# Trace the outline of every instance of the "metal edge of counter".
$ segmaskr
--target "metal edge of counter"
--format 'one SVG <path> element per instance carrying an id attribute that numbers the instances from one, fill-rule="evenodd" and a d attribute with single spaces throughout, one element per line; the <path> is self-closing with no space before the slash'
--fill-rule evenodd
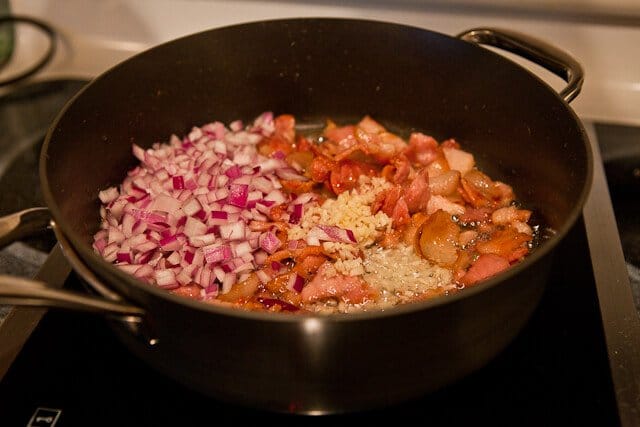
<path id="1" fill-rule="evenodd" d="M 0 381 L 6 373 L 44 314 L 46 313 L 47 309 L 34 307 L 18 307 L 14 306 L 10 310 L 7 316 L 0 325 Z M 71 271 L 71 269 L 63 255 L 59 245 L 56 245 L 50 253 L 45 262 L 39 270 L 35 277 L 36 280 L 46 281 L 53 287 L 62 287 Z"/>
<path id="2" fill-rule="evenodd" d="M 611 375 L 615 391 L 621 427 L 640 426 L 640 316 L 635 306 L 620 239 L 594 124 L 584 123 L 592 147 L 594 160 L 594 169 L 592 189 L 583 211 L 583 215 L 591 258 L 602 322 L 608 353 Z"/>

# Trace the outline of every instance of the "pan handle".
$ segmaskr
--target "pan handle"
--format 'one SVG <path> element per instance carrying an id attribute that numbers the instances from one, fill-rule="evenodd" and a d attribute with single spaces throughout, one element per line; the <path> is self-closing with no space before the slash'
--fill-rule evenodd
<path id="1" fill-rule="evenodd" d="M 462 40 L 491 46 L 505 50 L 523 57 L 543 67 L 566 81 L 567 85 L 559 94 L 567 103 L 571 102 L 580 92 L 584 79 L 583 67 L 569 54 L 545 42 L 530 36 L 509 30 L 490 28 L 476 28 L 461 33 L 457 37 Z"/>
<path id="2" fill-rule="evenodd" d="M 119 301 L 110 301 L 105 299 L 67 290 L 62 290 L 49 287 L 45 282 L 5 275 L 0 275 L 0 304 L 27 306 L 33 306 L 69 309 L 115 316 L 120 319 L 124 317 L 128 321 L 140 322 L 145 310 Z"/>
<path id="3" fill-rule="evenodd" d="M 145 319 L 145 313 L 143 309 L 127 303 L 116 293 L 112 291 L 106 286 L 82 263 L 69 244 L 67 240 L 59 231 L 55 225 L 47 208 L 32 208 L 0 218 L 0 248 L 19 239 L 36 233 L 48 228 L 53 228 L 59 244 L 66 258 L 74 269 L 101 297 L 50 287 L 45 282 L 5 275 L 0 275 L 0 304 L 70 309 L 81 311 L 101 314 L 122 321 L 128 328 L 132 332 L 151 345 L 155 345 L 159 341 L 153 337 Z"/>
<path id="4" fill-rule="evenodd" d="M 43 207 L 37 207 L 28 209 L 12 214 L 0 218 L 0 248 L 25 237 L 33 235 L 49 228 L 50 224 L 51 216 L 48 209 Z"/>

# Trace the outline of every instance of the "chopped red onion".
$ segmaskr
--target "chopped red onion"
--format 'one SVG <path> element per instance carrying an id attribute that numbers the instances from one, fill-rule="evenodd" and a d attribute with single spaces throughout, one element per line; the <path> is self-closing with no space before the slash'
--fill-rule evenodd
<path id="1" fill-rule="evenodd" d="M 262 234 L 259 238 L 259 243 L 260 247 L 270 254 L 274 253 L 282 244 L 275 234 L 269 231 Z"/>
<path id="2" fill-rule="evenodd" d="M 225 171 L 225 175 L 231 179 L 235 179 L 241 177 L 243 174 L 239 166 L 237 164 L 232 166 Z"/>
<path id="3" fill-rule="evenodd" d="M 212 264 L 218 263 L 222 261 L 226 261 L 232 258 L 232 253 L 230 245 L 225 245 L 216 244 L 204 247 L 203 252 L 207 263 Z"/>
<path id="4" fill-rule="evenodd" d="M 211 283 L 210 285 L 205 288 L 206 295 L 210 297 L 215 297 L 218 295 L 219 291 L 219 285 L 216 283 Z"/>
<path id="5" fill-rule="evenodd" d="M 271 264 L 272 271 L 273 270 L 277 272 L 281 269 L 282 266 L 283 265 L 276 261 L 272 261 Z"/>
<path id="6" fill-rule="evenodd" d="M 344 243 L 357 243 L 353 231 L 334 226 L 318 225 L 309 230 L 306 240 L 310 245 L 319 241 L 337 242 Z"/>
<path id="7" fill-rule="evenodd" d="M 241 121 L 232 122 L 227 130 L 220 121 L 194 128 L 182 139 L 172 134 L 167 145 L 156 143 L 149 150 L 133 144 L 132 152 L 141 163 L 129 171 L 120 187 L 110 187 L 100 192 L 102 228 L 94 237 L 94 249 L 110 262 L 117 262 L 123 270 L 166 289 L 173 289 L 195 283 L 201 284 L 205 297 L 216 296 L 218 292 L 228 292 L 236 281 L 246 279 L 251 271 L 256 271 L 261 281 L 270 280 L 268 272 L 260 269 L 269 255 L 280 248 L 281 242 L 272 230 L 250 230 L 247 225 L 252 221 L 272 222 L 270 211 L 272 206 L 290 203 L 290 197 L 282 192 L 279 178 L 304 180 L 308 179 L 284 162 L 284 152 L 267 159 L 256 151 L 256 145 L 263 137 L 271 135 L 275 130 L 273 114 L 268 112 L 259 117 L 245 130 Z M 281 220 L 299 222 L 303 212 L 303 206 L 313 200 L 312 193 L 297 196 L 296 202 L 288 207 Z"/>
<path id="8" fill-rule="evenodd" d="M 164 238 L 159 241 L 161 248 L 164 251 L 174 251 L 180 249 L 182 243 L 178 240 L 176 235 L 171 235 L 171 236 Z"/>
<path id="9" fill-rule="evenodd" d="M 131 255 L 129 252 L 118 252 L 116 255 L 116 259 L 120 264 L 120 262 L 125 263 L 132 264 Z"/>
<path id="10" fill-rule="evenodd" d="M 176 280 L 175 273 L 169 269 L 164 270 L 155 270 L 155 279 L 158 286 L 167 289 L 175 289 L 180 286 Z"/>
<path id="11" fill-rule="evenodd" d="M 201 206 L 199 202 L 195 198 L 190 200 L 182 206 L 182 209 L 184 213 L 188 216 L 192 216 L 196 213 L 201 210 Z"/>
<path id="12" fill-rule="evenodd" d="M 262 269 L 256 271 L 256 274 L 258 278 L 261 282 L 263 284 L 267 284 L 271 279 L 271 277 Z"/>
<path id="13" fill-rule="evenodd" d="M 186 222 L 184 226 L 184 234 L 189 237 L 205 234 L 207 229 L 207 225 L 192 217 L 187 217 Z"/>
<path id="14" fill-rule="evenodd" d="M 304 181 L 308 181 L 309 179 L 292 168 L 287 165 L 286 167 L 277 169 L 275 171 L 276 175 L 280 178 L 285 180 Z"/>
<path id="15" fill-rule="evenodd" d="M 248 185 L 244 184 L 231 184 L 229 187 L 229 194 L 228 199 L 230 204 L 241 208 L 246 206 L 248 195 Z"/>
<path id="16" fill-rule="evenodd" d="M 229 292 L 232 286 L 236 283 L 236 278 L 237 280 L 236 274 L 231 272 L 226 272 L 224 278 L 222 282 L 222 293 L 224 294 Z"/>
<path id="17" fill-rule="evenodd" d="M 246 227 L 245 222 L 239 221 L 237 222 L 229 223 L 220 225 L 220 233 L 221 237 L 227 240 L 240 240 L 245 238 L 246 234 Z"/>
<path id="18" fill-rule="evenodd" d="M 290 276 L 287 286 L 289 289 L 293 290 L 298 293 L 302 292 L 304 286 L 304 282 L 305 282 L 304 278 L 296 273 L 295 273 Z"/>
<path id="19" fill-rule="evenodd" d="M 241 241 L 241 242 L 234 243 L 232 244 L 232 248 L 233 252 L 236 257 L 241 257 L 244 255 L 251 254 L 253 251 L 253 249 L 249 242 L 245 241 Z"/>
<path id="20" fill-rule="evenodd" d="M 215 232 L 196 236 L 192 236 L 189 238 L 189 242 L 192 246 L 197 247 L 202 247 L 213 244 L 217 239 Z"/>
<path id="21" fill-rule="evenodd" d="M 108 204 L 117 199 L 119 195 L 119 190 L 115 187 L 111 187 L 107 189 L 99 192 L 99 197 L 103 204 Z"/>
<path id="22" fill-rule="evenodd" d="M 177 190 L 181 190 L 184 189 L 184 181 L 183 176 L 174 176 L 172 179 L 173 188 Z"/>
<path id="23" fill-rule="evenodd" d="M 293 207 L 293 211 L 290 216 L 289 221 L 289 223 L 294 224 L 298 224 L 303 214 L 303 205 L 301 204 L 294 204 Z"/>

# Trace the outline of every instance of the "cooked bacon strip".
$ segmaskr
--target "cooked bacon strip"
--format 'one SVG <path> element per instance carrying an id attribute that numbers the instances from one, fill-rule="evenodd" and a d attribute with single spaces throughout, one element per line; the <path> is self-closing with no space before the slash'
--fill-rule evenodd
<path id="1" fill-rule="evenodd" d="M 327 299 L 332 298 L 338 299 L 351 304 L 360 304 L 371 300 L 375 300 L 378 296 L 377 292 L 373 289 L 359 276 L 347 276 L 340 274 L 329 276 L 326 274 L 331 264 L 325 263 L 320 268 L 312 281 L 307 284 L 302 291 L 301 295 L 304 302 L 310 303 Z"/>
<path id="2" fill-rule="evenodd" d="M 376 169 L 370 165 L 352 160 L 343 160 L 331 171 L 330 178 L 330 182 L 331 188 L 335 194 L 339 194 L 343 192 L 352 190 L 357 185 L 359 176 L 363 175 L 372 176 L 376 174 Z"/>
<path id="3" fill-rule="evenodd" d="M 473 263 L 467 272 L 459 281 L 464 285 L 469 286 L 491 277 L 508 268 L 510 264 L 506 259 L 494 254 L 483 254 Z"/>
<path id="4" fill-rule="evenodd" d="M 419 229 L 416 237 L 419 239 L 419 244 L 420 254 L 425 258 L 442 266 L 452 266 L 458 257 L 458 245 L 460 230 L 459 226 L 451 220 L 451 215 L 441 210 L 439 210 L 430 216 L 422 225 Z"/>
<path id="5" fill-rule="evenodd" d="M 520 233 L 512 227 L 509 227 L 505 229 L 496 231 L 488 241 L 480 242 L 476 245 L 476 250 L 482 254 L 495 254 L 509 260 L 513 258 L 517 259 L 521 258 L 522 249 L 526 248 L 526 244 L 533 238 L 529 235 L 524 233 Z"/>
<path id="6" fill-rule="evenodd" d="M 405 189 L 404 192 L 403 197 L 410 213 L 414 213 L 426 210 L 427 208 L 430 196 L 429 179 L 427 171 L 423 168 L 413 179 Z"/>
<path id="7" fill-rule="evenodd" d="M 438 144 L 436 140 L 430 136 L 425 135 L 419 132 L 413 132 L 410 136 L 407 147 L 402 152 L 412 163 L 423 166 L 427 166 L 438 157 Z"/>

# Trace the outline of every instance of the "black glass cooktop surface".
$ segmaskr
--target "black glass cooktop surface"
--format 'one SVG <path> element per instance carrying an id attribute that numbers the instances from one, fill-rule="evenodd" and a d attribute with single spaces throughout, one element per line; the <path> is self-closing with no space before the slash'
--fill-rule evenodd
<path id="1" fill-rule="evenodd" d="M 112 332 L 107 321 L 97 316 L 51 310 L 46 314 L 0 384 L 0 424 L 8 426 L 158 426 L 162 425 L 187 426 L 228 425 L 256 421 L 296 424 L 347 421 L 412 420 L 423 425 L 437 426 L 480 425 L 554 426 L 581 425 L 616 426 L 619 422 L 584 226 L 581 220 L 559 247 L 545 295 L 533 317 L 515 341 L 490 364 L 459 382 L 437 392 L 400 405 L 364 413 L 316 418 L 266 413 L 223 403 L 191 391 L 154 370 L 131 354 Z M 73 274 L 67 282 L 67 287 L 79 287 Z"/>

